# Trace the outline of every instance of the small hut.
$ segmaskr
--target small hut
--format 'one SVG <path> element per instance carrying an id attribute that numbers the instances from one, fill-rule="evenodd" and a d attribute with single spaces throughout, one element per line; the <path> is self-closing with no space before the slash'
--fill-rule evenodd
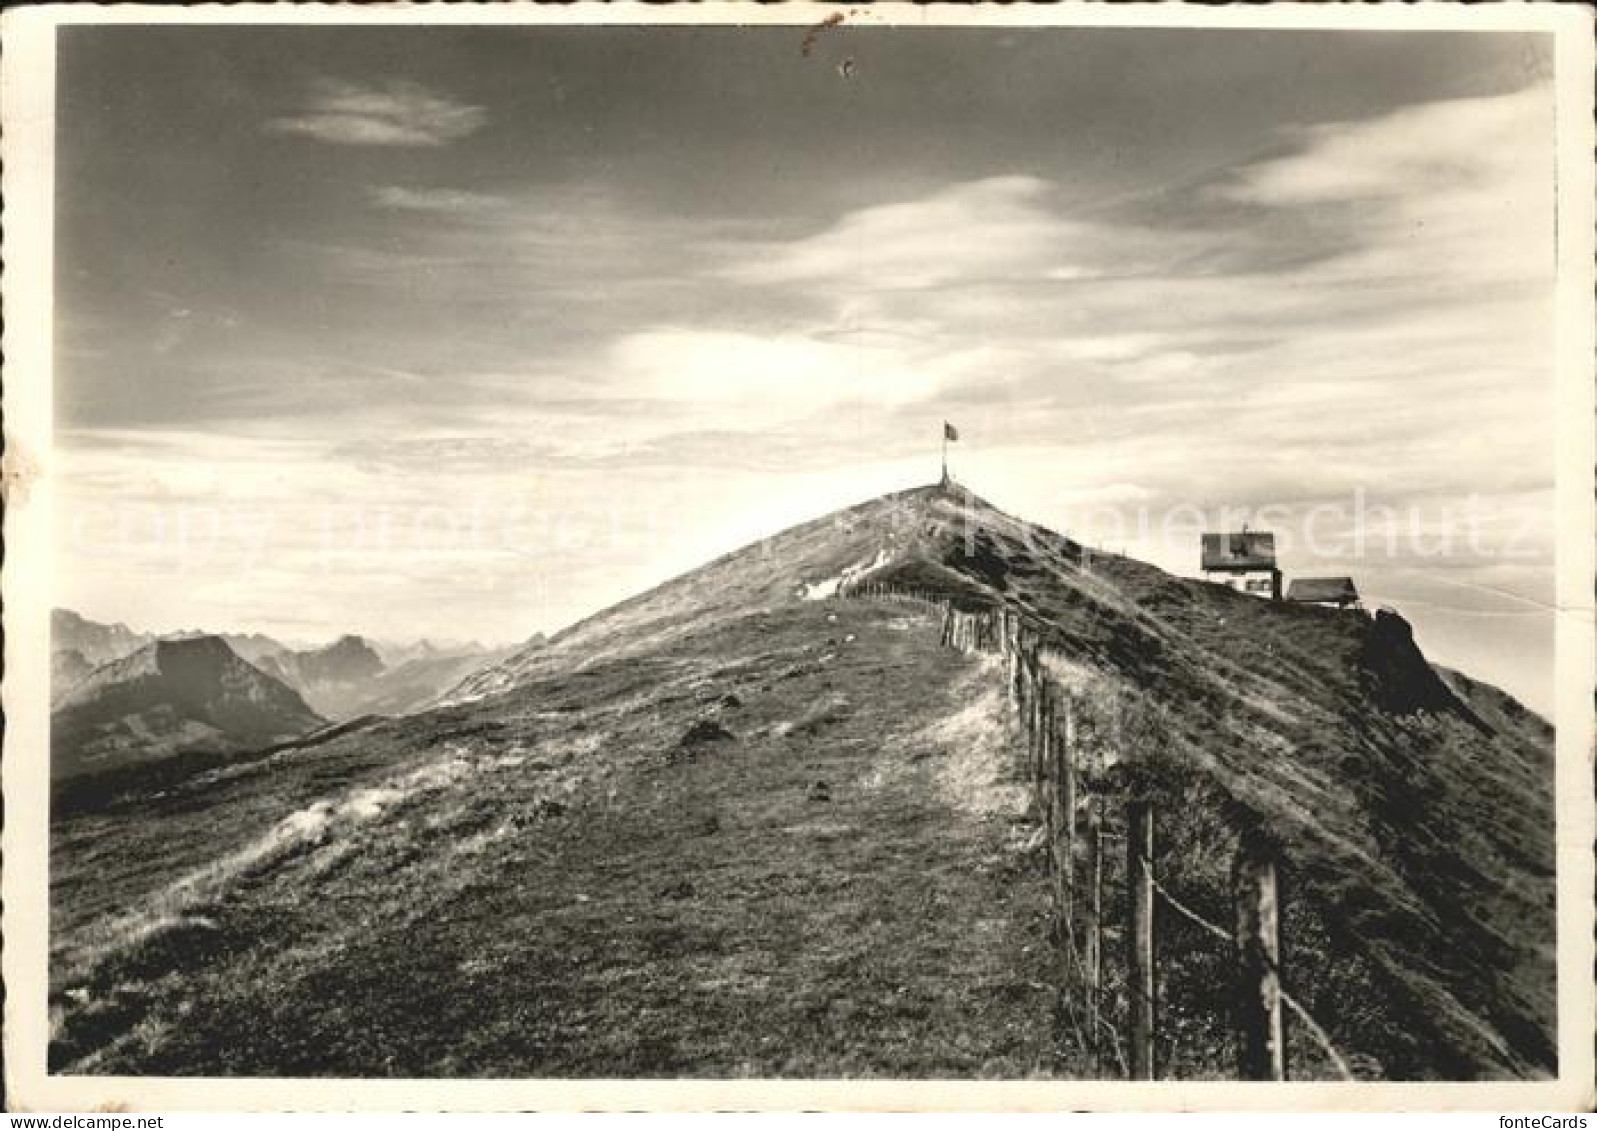
<path id="1" fill-rule="evenodd" d="M 1302 578 L 1292 580 L 1286 595 L 1287 602 L 1342 608 L 1358 606 L 1360 599 L 1354 583 L 1350 576 Z"/>

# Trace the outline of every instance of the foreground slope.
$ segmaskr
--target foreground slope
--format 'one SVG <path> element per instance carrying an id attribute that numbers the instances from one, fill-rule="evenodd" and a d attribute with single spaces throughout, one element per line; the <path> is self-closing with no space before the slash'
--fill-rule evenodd
<path id="1" fill-rule="evenodd" d="M 1075 1074 L 1086 1070 L 1058 1030 L 1042 881 L 997 663 L 939 648 L 937 614 L 920 602 L 835 597 L 866 578 L 966 605 L 1010 607 L 1101 688 L 1157 713 L 1158 793 L 1164 880 L 1202 914 L 1226 920 L 1227 815 L 1242 807 L 1267 819 L 1287 854 L 1287 977 L 1360 1075 L 1398 1078 L 1536 1075 L 1553 1068 L 1551 728 L 1498 692 L 1427 665 L 1400 619 L 1271 604 L 1118 558 L 1099 558 L 955 490 L 931 488 L 885 497 L 793 529 L 621 604 L 464 681 L 445 708 L 357 728 L 57 823 L 54 849 L 56 1064 L 74 1071 L 319 1072 L 386 1074 Z M 1228 1074 L 1223 964 L 1208 941 L 1172 921 L 1160 940 L 1165 1072 L 1187 1076 Z M 1292 1062 L 1301 1076 L 1330 1072 L 1295 1032 Z"/>
<path id="2" fill-rule="evenodd" d="M 1045 927 L 1046 887 L 1024 851 L 1023 795 L 1002 758 L 1003 705 L 988 664 L 941 650 L 932 614 L 889 607 L 800 604 L 712 623 L 668 652 L 596 663 L 574 677 L 533 683 L 495 701 L 391 721 L 194 779 L 158 798 L 135 797 L 57 825 L 53 898 L 57 1068 L 77 1072 L 417 1075 L 1049 1075 L 1077 1071 L 1055 1042 Z"/>

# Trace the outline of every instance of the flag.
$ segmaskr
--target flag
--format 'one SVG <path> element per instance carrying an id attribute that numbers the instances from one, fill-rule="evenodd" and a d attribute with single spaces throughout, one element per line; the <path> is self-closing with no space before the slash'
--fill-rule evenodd
<path id="1" fill-rule="evenodd" d="M 957 442 L 959 439 L 959 434 L 956 428 L 946 421 L 944 423 L 944 437 L 946 441 L 952 441 Z"/>

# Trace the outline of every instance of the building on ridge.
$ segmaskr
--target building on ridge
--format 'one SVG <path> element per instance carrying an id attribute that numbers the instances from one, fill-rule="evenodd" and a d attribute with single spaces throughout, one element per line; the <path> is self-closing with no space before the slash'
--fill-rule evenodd
<path id="1" fill-rule="evenodd" d="M 1201 537 L 1201 567 L 1206 580 L 1224 585 L 1252 595 L 1271 600 L 1281 600 L 1282 575 L 1276 562 L 1274 533 L 1251 531 L 1245 525 L 1240 532 L 1204 533 Z"/>

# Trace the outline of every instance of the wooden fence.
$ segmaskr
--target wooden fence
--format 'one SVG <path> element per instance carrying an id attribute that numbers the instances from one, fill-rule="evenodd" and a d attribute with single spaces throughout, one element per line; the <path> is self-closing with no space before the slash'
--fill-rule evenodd
<path id="1" fill-rule="evenodd" d="M 1158 874 L 1157 810 L 1147 793 L 1134 787 L 1114 793 L 1102 788 L 1108 759 L 1102 743 L 1083 743 L 1080 734 L 1086 702 L 1051 670 L 1066 657 L 1051 650 L 1017 612 L 1008 608 L 963 609 L 934 594 L 899 585 L 865 582 L 849 587 L 839 595 L 927 603 L 942 611 L 941 644 L 965 652 L 995 654 L 1003 658 L 1007 693 L 1024 739 L 1024 766 L 1045 844 L 1054 913 L 1052 932 L 1059 964 L 1060 1010 L 1063 1029 L 1099 1073 L 1149 1081 L 1158 1077 L 1157 1047 L 1160 1035 L 1159 922 L 1169 912 L 1185 918 L 1222 943 L 1231 953 L 1237 1075 L 1240 1079 L 1283 1080 L 1288 1074 L 1283 1010 L 1289 1010 L 1344 1079 L 1353 1075 L 1321 1026 L 1282 988 L 1278 848 L 1255 827 L 1243 828 L 1229 879 L 1235 929 L 1222 929 L 1164 889 Z M 1105 879 L 1116 873 L 1126 886 L 1125 899 L 1106 902 Z M 1113 933 L 1123 942 L 1118 970 L 1107 942 Z M 1108 923 L 1110 902 L 1125 907 L 1125 922 Z M 1115 761 L 1135 762 L 1133 751 L 1118 751 Z M 1125 853 L 1119 868 L 1111 858 L 1113 851 Z"/>

